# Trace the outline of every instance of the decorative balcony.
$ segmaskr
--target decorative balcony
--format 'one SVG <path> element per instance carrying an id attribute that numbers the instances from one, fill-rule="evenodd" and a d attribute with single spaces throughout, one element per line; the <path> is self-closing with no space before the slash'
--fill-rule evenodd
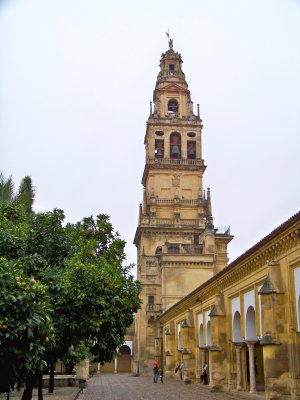
<path id="1" fill-rule="evenodd" d="M 192 227 L 203 228 L 204 230 L 204 221 L 200 219 L 184 219 L 158 218 L 146 216 L 141 216 L 140 223 L 141 226 L 145 226 L 154 227 L 158 226 L 163 227 L 178 227 L 176 228 L 185 227 Z"/>
<path id="2" fill-rule="evenodd" d="M 196 166 L 201 166 L 205 165 L 202 159 L 192 159 L 174 158 L 147 158 L 146 160 L 146 164 L 150 164 L 151 165 L 156 164 L 169 165 L 173 165 Z"/>
<path id="3" fill-rule="evenodd" d="M 151 197 L 147 199 L 147 203 L 150 204 L 161 206 L 173 205 L 184 206 L 204 206 L 206 203 L 204 199 L 186 199 L 180 198 L 168 199 L 164 199 L 153 197 Z"/>
<path id="4" fill-rule="evenodd" d="M 162 312 L 162 304 L 147 304 L 146 309 L 147 312 L 151 312 L 151 313 L 155 312 L 160 313 Z"/>

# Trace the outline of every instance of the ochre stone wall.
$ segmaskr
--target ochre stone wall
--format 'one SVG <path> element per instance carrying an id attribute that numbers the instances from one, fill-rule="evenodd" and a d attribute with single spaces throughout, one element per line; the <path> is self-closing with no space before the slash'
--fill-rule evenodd
<path id="1" fill-rule="evenodd" d="M 266 399 L 291 399 L 295 400 L 300 398 L 299 362 L 300 356 L 300 335 L 299 331 L 300 303 L 297 286 L 299 282 L 295 280 L 300 268 L 300 212 L 276 229 L 223 270 L 204 283 L 161 315 L 159 321 L 162 325 L 164 365 L 168 377 L 175 377 L 174 366 L 178 360 L 182 361 L 186 380 L 198 381 L 203 360 L 208 361 L 209 383 L 211 390 L 228 390 L 265 391 Z"/>

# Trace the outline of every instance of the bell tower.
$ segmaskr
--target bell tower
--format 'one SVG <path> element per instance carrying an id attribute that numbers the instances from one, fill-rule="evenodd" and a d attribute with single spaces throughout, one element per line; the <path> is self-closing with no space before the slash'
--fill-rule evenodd
<path id="1" fill-rule="evenodd" d="M 137 250 L 137 278 L 141 283 L 142 308 L 137 313 L 135 323 L 134 365 L 136 373 L 144 374 L 152 371 L 150 362 L 161 360 L 159 327 L 156 322 L 158 316 L 190 292 L 222 269 L 227 265 L 227 245 L 232 239 L 228 228 L 214 228 L 212 215 L 210 189 L 203 190 L 203 175 L 206 167 L 202 158 L 202 123 L 198 106 L 194 115 L 193 104 L 182 67 L 182 56 L 173 50 L 173 41 L 169 39 L 169 49 L 161 55 L 160 70 L 158 75 L 148 118 L 145 139 L 146 161 L 142 179 L 143 191 L 143 202 L 140 206 L 138 225 L 134 240 Z"/>

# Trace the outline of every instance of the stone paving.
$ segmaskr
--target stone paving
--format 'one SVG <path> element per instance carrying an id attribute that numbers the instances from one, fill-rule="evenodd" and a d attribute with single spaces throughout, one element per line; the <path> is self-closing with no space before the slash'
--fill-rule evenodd
<path id="1" fill-rule="evenodd" d="M 84 393 L 78 397 L 78 400 L 169 400 L 192 400 L 197 399 L 210 400 L 214 399 L 218 400 L 232 400 L 236 399 L 251 400 L 265 400 L 264 393 L 252 394 L 244 392 L 211 392 L 209 386 L 197 384 L 183 384 L 183 382 L 171 379 L 165 380 L 164 383 L 153 383 L 151 377 L 137 377 L 131 376 L 127 373 L 119 373 L 117 374 L 104 374 L 96 375 L 90 379 L 87 389 L 84 389 Z"/>
<path id="2" fill-rule="evenodd" d="M 43 389 L 43 399 L 46 400 L 74 400 L 78 394 L 80 388 L 76 387 L 55 387 L 54 393 L 53 394 L 49 394 L 47 389 Z M 14 391 L 10 393 L 10 400 L 20 400 L 22 396 L 23 392 L 23 389 L 19 391 Z M 34 389 L 33 393 L 32 400 L 37 400 L 38 398 L 37 389 Z M 6 400 L 8 394 L 4 393 L 3 392 L 0 396 L 0 400 Z"/>

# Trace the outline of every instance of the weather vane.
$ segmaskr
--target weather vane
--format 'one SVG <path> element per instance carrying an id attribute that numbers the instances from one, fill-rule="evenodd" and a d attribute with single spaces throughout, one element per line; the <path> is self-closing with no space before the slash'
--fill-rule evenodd
<path id="1" fill-rule="evenodd" d="M 166 34 L 169 39 L 168 44 L 169 42 L 169 49 L 172 50 L 173 50 L 173 40 L 170 38 L 169 29 L 168 30 L 166 33 Z"/>

